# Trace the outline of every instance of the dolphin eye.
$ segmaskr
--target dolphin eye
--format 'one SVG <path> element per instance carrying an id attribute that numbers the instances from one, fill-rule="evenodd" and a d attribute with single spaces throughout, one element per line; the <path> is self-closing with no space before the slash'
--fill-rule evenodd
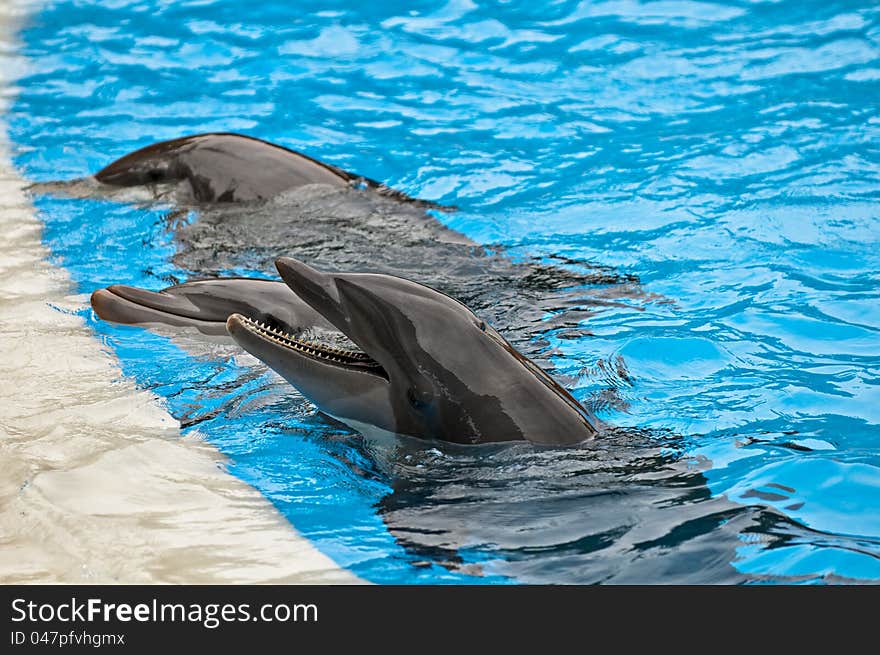
<path id="1" fill-rule="evenodd" d="M 477 328 L 484 332 L 487 330 L 487 326 L 486 322 L 482 320 L 478 320 L 475 324 Z"/>
<path id="2" fill-rule="evenodd" d="M 421 393 L 413 387 L 410 387 L 407 391 L 407 400 L 414 409 L 420 410 L 425 408 L 428 404 Z"/>
<path id="3" fill-rule="evenodd" d="M 161 166 L 159 167 L 154 167 L 150 168 L 143 173 L 144 179 L 145 177 L 144 183 L 157 185 L 172 181 L 171 170 L 166 166 Z"/>
<path id="4" fill-rule="evenodd" d="M 151 182 L 159 182 L 165 177 L 164 172 L 158 169 L 152 169 L 148 172 L 148 176 Z"/>

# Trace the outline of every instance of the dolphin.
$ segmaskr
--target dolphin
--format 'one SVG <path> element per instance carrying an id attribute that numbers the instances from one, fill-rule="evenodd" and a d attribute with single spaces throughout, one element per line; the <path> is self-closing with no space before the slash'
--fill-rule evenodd
<path id="1" fill-rule="evenodd" d="M 255 138 L 233 133 L 207 133 L 184 137 L 152 144 L 121 157 L 96 173 L 94 178 L 102 184 L 125 187 L 170 184 L 180 185 L 182 195 L 199 202 L 237 202 L 269 199 L 292 187 L 315 183 L 346 187 L 355 180 L 356 176 L 292 150 Z"/>
<path id="2" fill-rule="evenodd" d="M 415 198 L 374 180 L 342 169 L 286 147 L 243 134 L 219 132 L 195 134 L 155 143 L 129 153 L 107 165 L 92 176 L 65 182 L 34 183 L 30 188 L 34 190 L 72 196 L 116 196 L 120 190 L 142 188 L 150 191 L 150 199 L 171 197 L 180 205 L 251 203 L 270 200 L 290 190 L 312 185 L 343 189 L 348 188 L 373 190 L 378 194 L 421 206 L 445 210 L 455 209 Z"/>
<path id="3" fill-rule="evenodd" d="M 503 336 L 458 300 L 424 285 L 388 274 L 323 272 L 291 257 L 275 261 L 283 282 L 239 278 L 189 282 L 157 293 L 118 285 L 95 291 L 91 304 L 100 317 L 117 323 L 160 323 L 193 327 L 207 334 L 220 334 L 222 324 L 237 344 L 279 373 L 324 413 L 369 436 L 394 434 L 452 443 L 471 444 L 523 440 L 542 445 L 573 445 L 596 437 L 596 419 L 540 367 L 514 348 Z"/>

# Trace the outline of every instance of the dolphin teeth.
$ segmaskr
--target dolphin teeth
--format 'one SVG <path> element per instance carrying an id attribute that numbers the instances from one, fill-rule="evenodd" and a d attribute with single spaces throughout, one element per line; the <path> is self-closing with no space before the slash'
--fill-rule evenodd
<path id="1" fill-rule="evenodd" d="M 267 339 L 284 347 L 307 354 L 321 360 L 335 362 L 341 364 L 355 364 L 372 368 L 380 368 L 380 365 L 365 353 L 356 351 L 351 351 L 311 341 L 300 339 L 290 333 L 282 331 L 275 327 L 271 327 L 264 322 L 245 317 L 245 325 Z"/>

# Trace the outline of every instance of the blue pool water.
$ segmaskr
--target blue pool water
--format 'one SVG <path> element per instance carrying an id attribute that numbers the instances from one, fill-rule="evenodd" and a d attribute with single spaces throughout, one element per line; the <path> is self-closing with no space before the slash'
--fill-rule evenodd
<path id="1" fill-rule="evenodd" d="M 122 362 L 124 373 L 162 396 L 187 430 L 197 430 L 230 457 L 229 470 L 263 492 L 297 528 L 341 565 L 376 583 L 880 581 L 880 8 L 869 2 L 626 0 L 567 2 L 339 3 L 224 0 L 55 0 L 30 16 L 20 36 L 28 63 L 10 119 L 17 164 L 27 178 L 42 181 L 85 176 L 126 152 L 155 141 L 203 131 L 238 131 L 271 140 L 422 197 L 461 207 L 442 220 L 478 242 L 505 247 L 511 256 L 561 257 L 608 266 L 640 278 L 642 295 L 567 324 L 550 323 L 541 336 L 558 374 L 574 382 L 573 393 L 610 424 L 631 429 L 586 455 L 518 449 L 481 453 L 412 452 L 389 464 L 346 431 L 329 425 L 291 388 L 227 348 L 195 355 L 162 336 L 86 318 Z M 84 293 L 117 281 L 158 289 L 194 274 L 173 265 L 174 240 L 163 219 L 169 208 L 37 197 L 46 245 Z"/>

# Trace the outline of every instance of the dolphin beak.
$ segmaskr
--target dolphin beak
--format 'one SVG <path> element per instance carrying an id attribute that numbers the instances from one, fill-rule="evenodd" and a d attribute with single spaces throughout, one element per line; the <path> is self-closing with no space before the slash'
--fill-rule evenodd
<path id="1" fill-rule="evenodd" d="M 332 277 L 296 259 L 289 257 L 280 257 L 275 262 L 276 267 L 284 281 L 295 291 L 300 295 L 326 295 L 327 287 L 332 285 Z"/>
<path id="2" fill-rule="evenodd" d="M 225 327 L 230 336 L 246 350 L 271 366 L 300 388 L 310 383 L 308 379 L 328 375 L 330 370 L 369 374 L 387 381 L 387 376 L 380 364 L 371 358 L 366 352 L 336 347 L 302 338 L 240 313 L 233 313 L 225 320 Z M 338 302 L 333 296 L 337 295 L 334 275 L 325 274 L 293 258 L 282 258 L 275 263 L 285 282 L 301 301 L 306 303 L 335 329 L 347 334 L 347 322 Z"/>
<path id="3" fill-rule="evenodd" d="M 357 340 L 351 332 L 351 322 L 338 286 L 345 282 L 344 276 L 339 276 L 333 273 L 324 273 L 292 257 L 281 257 L 275 260 L 275 266 L 284 281 L 297 296 L 336 327 L 341 332 L 357 344 Z"/>
<path id="4" fill-rule="evenodd" d="M 135 287 L 124 285 L 111 285 L 105 289 L 99 290 L 93 294 L 93 298 L 98 297 L 100 305 L 100 299 L 111 295 L 128 302 L 139 306 L 184 317 L 200 318 L 200 309 L 185 297 L 162 292 L 155 292 Z M 97 313 L 103 318 L 100 312 L 96 309 Z"/>
<path id="5" fill-rule="evenodd" d="M 346 317 L 342 310 L 335 275 L 324 273 L 298 260 L 288 257 L 283 257 L 276 260 L 276 267 L 283 280 L 293 292 L 336 327 L 345 333 Z"/>
<path id="6" fill-rule="evenodd" d="M 393 309 L 358 282 L 358 277 L 372 277 L 368 274 L 348 274 L 324 273 L 296 259 L 285 257 L 276 260 L 276 266 L 283 280 L 297 296 L 327 320 L 372 358 L 384 367 L 396 365 L 392 346 L 397 342 L 393 327 L 389 322 Z"/>
<path id="7" fill-rule="evenodd" d="M 103 320 L 120 324 L 161 324 L 185 327 L 195 327 L 204 334 L 215 335 L 226 335 L 225 323 L 213 320 L 213 317 L 200 314 L 200 309 L 183 297 L 161 292 L 154 292 L 124 285 L 112 285 L 112 286 L 94 291 L 90 299 L 93 310 Z"/>

